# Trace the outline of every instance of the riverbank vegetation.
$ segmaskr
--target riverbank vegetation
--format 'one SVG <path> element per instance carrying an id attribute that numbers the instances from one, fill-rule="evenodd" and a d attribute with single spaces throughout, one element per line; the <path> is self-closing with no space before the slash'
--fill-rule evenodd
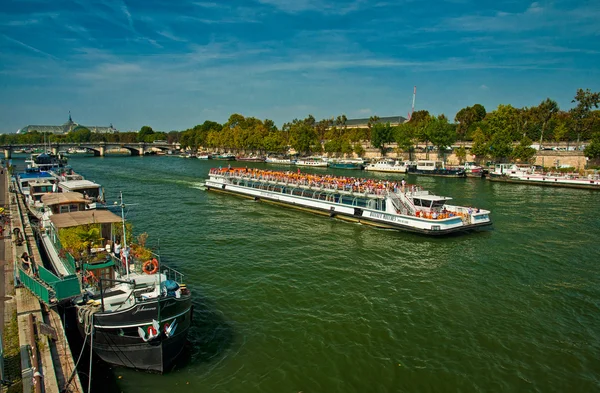
<path id="1" fill-rule="evenodd" d="M 78 143 L 99 141 L 129 143 L 146 142 L 165 140 L 170 143 L 179 143 L 183 149 L 203 149 L 225 151 L 259 151 L 269 153 L 287 153 L 290 147 L 302 154 L 327 154 L 338 156 L 355 154 L 361 157 L 369 145 L 380 150 L 382 154 L 388 153 L 390 144 L 396 144 L 398 150 L 411 156 L 418 148 L 427 152 L 435 150 L 443 155 L 455 146 L 454 152 L 460 157 L 466 157 L 467 151 L 463 143 L 469 142 L 470 152 L 479 160 L 511 160 L 528 161 L 546 144 L 564 144 L 569 151 L 585 142 L 584 154 L 591 159 L 600 158 L 600 93 L 579 89 L 572 101 L 574 107 L 567 111 L 561 110 L 554 100 L 547 98 L 537 106 L 520 108 L 502 104 L 489 113 L 483 105 L 477 104 L 461 109 L 452 121 L 445 115 L 432 115 L 426 110 L 415 111 L 409 121 L 395 126 L 381 122 L 377 116 L 371 117 L 363 127 L 352 127 L 347 125 L 347 117 L 343 115 L 318 121 L 311 115 L 303 119 L 295 119 L 278 129 L 272 120 L 265 120 L 234 114 L 223 124 L 208 120 L 184 131 L 157 132 L 148 126 L 142 127 L 139 132 L 130 132 L 110 134 L 96 134 L 81 128 L 65 135 L 47 135 L 50 143 L 71 142 Z M 41 143 L 45 136 L 34 131 L 23 135 L 0 135 L 0 144 L 28 144 Z"/>

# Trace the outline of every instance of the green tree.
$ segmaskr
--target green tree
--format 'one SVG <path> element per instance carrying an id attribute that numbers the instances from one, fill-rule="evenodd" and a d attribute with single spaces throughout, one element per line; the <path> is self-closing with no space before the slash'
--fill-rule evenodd
<path id="1" fill-rule="evenodd" d="M 475 157 L 477 161 L 483 161 L 490 156 L 490 145 L 488 137 L 479 126 L 473 134 L 473 142 L 471 152 Z"/>
<path id="2" fill-rule="evenodd" d="M 439 153 L 444 157 L 445 150 L 449 147 L 456 141 L 456 133 L 454 127 L 448 123 L 448 119 L 443 115 L 441 115 L 436 118 L 432 118 L 427 127 L 427 134 L 433 145 L 437 147 Z"/>
<path id="3" fill-rule="evenodd" d="M 512 158 L 521 162 L 531 163 L 533 158 L 536 153 L 535 149 L 531 147 L 532 140 L 525 135 L 521 140 L 519 144 L 514 149 L 512 153 Z"/>
<path id="4" fill-rule="evenodd" d="M 541 127 L 541 132 L 539 146 L 540 151 L 542 147 L 544 134 L 551 119 L 559 110 L 558 104 L 553 100 L 548 98 L 541 102 L 537 107 L 533 109 L 534 116 L 540 125 Z"/>
<path id="5" fill-rule="evenodd" d="M 511 135 L 510 130 L 505 130 L 494 133 L 489 144 L 490 151 L 490 155 L 497 161 L 504 161 L 508 158 L 512 157 L 513 149 L 513 139 Z"/>
<path id="6" fill-rule="evenodd" d="M 154 130 L 149 126 L 143 126 L 138 133 L 138 139 L 137 137 L 138 142 L 147 142 L 147 137 L 153 134 L 154 134 Z"/>
<path id="7" fill-rule="evenodd" d="M 363 157 L 365 153 L 365 149 L 363 147 L 361 143 L 356 143 L 353 148 L 356 155 L 360 157 Z"/>
<path id="8" fill-rule="evenodd" d="M 305 154 L 309 154 L 312 152 L 321 151 L 321 146 L 316 131 L 311 125 L 301 121 L 297 121 L 290 126 L 290 145 L 297 151 Z"/>
<path id="9" fill-rule="evenodd" d="M 593 126 L 593 122 L 589 122 L 592 115 L 592 108 L 598 108 L 600 101 L 600 93 L 597 92 L 593 93 L 588 89 L 584 90 L 579 88 L 572 102 L 578 104 L 570 110 L 570 113 L 575 125 L 575 131 L 578 137 L 580 136 L 584 139 L 589 139 L 591 136 L 590 132 Z"/>
<path id="10" fill-rule="evenodd" d="M 71 142 L 78 143 L 90 142 L 92 134 L 90 130 L 84 127 L 78 127 L 78 128 L 68 134 L 68 138 Z"/>
<path id="11" fill-rule="evenodd" d="M 593 134 L 593 135 L 590 143 L 586 146 L 584 150 L 584 154 L 587 158 L 592 159 L 599 159 L 600 157 L 600 132 L 597 132 Z"/>
<path id="12" fill-rule="evenodd" d="M 371 145 L 374 147 L 379 149 L 382 155 L 385 155 L 385 144 L 393 141 L 392 128 L 389 123 L 385 123 L 387 124 L 378 123 L 373 126 L 371 130 Z"/>
<path id="13" fill-rule="evenodd" d="M 409 160 L 413 160 L 414 146 L 414 142 L 413 142 L 415 130 L 411 123 L 405 123 L 394 127 L 393 135 L 399 149 L 403 151 L 409 153 Z"/>
<path id="14" fill-rule="evenodd" d="M 460 146 L 460 147 L 456 149 L 454 153 L 459 160 L 459 163 L 463 164 L 466 160 L 467 152 L 465 147 L 464 146 Z"/>

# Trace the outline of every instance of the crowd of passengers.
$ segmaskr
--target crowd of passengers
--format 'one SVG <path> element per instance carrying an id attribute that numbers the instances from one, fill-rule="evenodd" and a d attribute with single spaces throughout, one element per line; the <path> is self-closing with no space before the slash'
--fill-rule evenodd
<path id="1" fill-rule="evenodd" d="M 264 170 L 253 168 L 245 168 L 228 166 L 227 168 L 220 167 L 211 169 L 209 173 L 218 174 L 224 174 L 260 180 L 283 182 L 322 188 L 357 192 L 362 193 L 366 192 L 379 195 L 385 194 L 387 191 L 400 192 L 414 192 L 422 190 L 419 186 L 407 184 L 403 178 L 400 182 L 392 181 L 350 177 L 342 177 L 330 175 L 325 175 L 313 174 L 289 171 L 282 172 L 278 171 Z M 468 208 L 467 214 L 459 212 L 454 212 L 448 211 L 445 207 L 440 211 L 416 211 L 416 216 L 431 219 L 443 219 L 458 216 L 471 215 L 474 211 L 479 212 L 479 209 Z"/>
<path id="2" fill-rule="evenodd" d="M 249 168 L 232 167 L 224 168 L 223 167 L 211 169 L 211 173 L 229 173 L 230 175 L 248 177 L 252 179 L 292 183 L 305 186 L 373 194 L 382 195 L 388 191 L 399 192 L 414 191 L 419 191 L 422 189 L 415 185 L 408 185 L 404 179 L 399 182 L 395 181 L 350 177 L 344 177 L 329 175 L 312 174 L 289 171 L 284 172 Z"/>

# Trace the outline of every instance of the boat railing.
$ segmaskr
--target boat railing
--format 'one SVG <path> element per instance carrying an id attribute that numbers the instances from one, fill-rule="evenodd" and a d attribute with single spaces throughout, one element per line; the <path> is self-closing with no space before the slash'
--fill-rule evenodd
<path id="1" fill-rule="evenodd" d="M 390 199 L 396 210 L 401 212 L 404 214 L 414 215 L 416 211 L 414 204 L 408 199 L 404 193 L 400 193 L 388 192 Z"/>
<path id="2" fill-rule="evenodd" d="M 352 183 L 342 183 L 333 179 L 329 182 L 318 182 L 306 178 L 292 179 L 284 175 L 257 174 L 252 172 L 248 173 L 232 172 L 217 169 L 216 171 L 211 170 L 211 173 L 221 176 L 225 178 L 233 179 L 254 180 L 264 182 L 272 182 L 276 184 L 291 185 L 306 188 L 326 190 L 341 192 L 356 193 L 368 196 L 375 196 L 382 197 L 389 191 L 385 188 L 351 184 Z"/>

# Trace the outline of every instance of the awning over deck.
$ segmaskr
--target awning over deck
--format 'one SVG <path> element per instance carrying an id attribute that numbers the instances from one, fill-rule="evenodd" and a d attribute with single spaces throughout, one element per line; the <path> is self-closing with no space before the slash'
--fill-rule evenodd
<path id="1" fill-rule="evenodd" d="M 50 219 L 56 229 L 73 227 L 90 224 L 96 224 L 119 223 L 121 222 L 121 217 L 107 210 L 87 210 L 85 211 L 81 211 L 66 213 L 52 215 Z"/>
<path id="2" fill-rule="evenodd" d="M 66 192 L 62 193 L 54 193 L 43 195 L 41 199 L 42 203 L 47 206 L 51 206 L 59 204 L 74 203 L 89 203 L 90 201 L 85 199 L 81 193 L 75 192 Z"/>

